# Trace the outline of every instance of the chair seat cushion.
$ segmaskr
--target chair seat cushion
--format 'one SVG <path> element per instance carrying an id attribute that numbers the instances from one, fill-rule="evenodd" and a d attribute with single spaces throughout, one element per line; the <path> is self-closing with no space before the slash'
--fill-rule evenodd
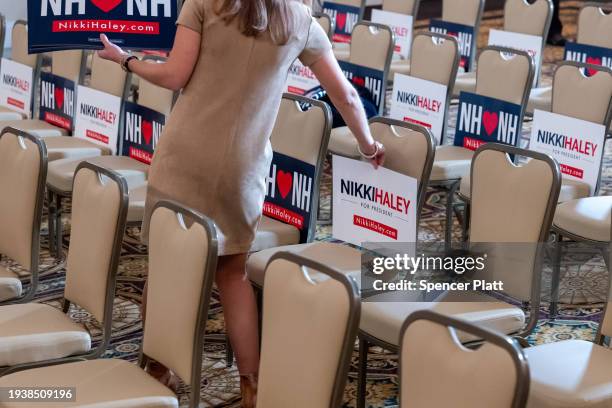
<path id="1" fill-rule="evenodd" d="M 265 216 L 263 216 L 257 228 L 255 238 L 251 248 L 251 252 L 256 252 L 264 249 L 273 248 L 285 245 L 297 244 L 300 240 L 300 235 L 299 230 L 295 227 Z"/>
<path id="2" fill-rule="evenodd" d="M 590 342 L 578 340 L 569 340 L 546 344 L 524 349 L 529 365 L 531 381 L 527 406 L 531 408 L 586 407 L 612 407 L 612 351 Z"/>
<path id="3" fill-rule="evenodd" d="M 597 241 L 607 242 L 611 240 L 610 232 L 612 203 L 612 196 L 603 196 L 601 197 L 592 197 L 569 201 L 559 204 L 556 209 L 553 223 L 555 227 L 568 232 L 574 235 Z"/>
<path id="4" fill-rule="evenodd" d="M 462 147 L 445 145 L 436 147 L 434 161 L 430 181 L 442 181 L 460 179 L 464 176 L 469 173 L 472 157 L 473 159 L 474 152 Z"/>
<path id="5" fill-rule="evenodd" d="M 409 75 L 410 71 L 410 60 L 394 59 L 396 60 L 392 60 L 390 67 L 390 72 L 389 77 L 392 81 L 393 79 L 395 74 L 398 74 Z"/>
<path id="6" fill-rule="evenodd" d="M 111 150 L 107 148 L 86 140 L 69 136 L 56 136 L 58 137 L 45 138 L 44 141 L 47 148 L 48 158 L 49 161 L 64 159 L 74 160 L 106 155 L 111 155 Z"/>
<path id="7" fill-rule="evenodd" d="M 453 95 L 458 96 L 462 92 L 469 92 L 474 93 L 476 90 L 476 71 L 469 71 L 471 72 L 459 73 L 456 78 L 453 90 Z"/>
<path id="8" fill-rule="evenodd" d="M 71 386 L 76 388 L 76 402 L 61 403 L 61 407 L 87 406 L 105 408 L 173 408 L 178 407 L 178 401 L 173 392 L 134 364 L 124 360 L 114 359 L 99 359 L 73 363 L 56 365 L 17 372 L 0 378 L 0 387 L 62 387 Z M 56 404 L 37 402 L 36 407 L 43 408 L 60 406 Z M 6 408 L 23 407 L 23 403 L 6 403 L 2 406 Z"/>
<path id="9" fill-rule="evenodd" d="M 41 138 L 57 136 L 63 136 L 68 135 L 69 132 L 65 129 L 53 125 L 43 120 L 30 119 L 26 120 L 4 121 L 1 123 L 2 127 L 8 126 L 31 134 Z"/>
<path id="10" fill-rule="evenodd" d="M 25 118 L 25 116 L 6 107 L 0 106 L 0 121 L 7 121 L 20 120 Z M 0 126 L 4 127 L 4 125 L 0 124 Z"/>
<path id="11" fill-rule="evenodd" d="M 0 265 L 0 302 L 20 297 L 22 294 L 22 285 L 21 281 L 16 274 L 4 267 Z"/>
<path id="12" fill-rule="evenodd" d="M 76 354 L 83 354 L 89 351 L 91 347 L 90 335 L 84 327 L 72 321 L 68 316 L 52 306 L 36 303 L 8 305 L 0 307 L 0 366 L 8 366 L 65 357 Z"/>
<path id="13" fill-rule="evenodd" d="M 127 218 L 127 222 L 142 222 L 144 217 L 146 197 L 147 193 L 147 185 L 146 183 L 138 187 L 129 190 L 129 202 Z"/>
<path id="14" fill-rule="evenodd" d="M 358 149 L 358 144 L 356 139 L 350 130 L 347 126 L 343 126 L 332 129 L 329 142 L 328 150 L 332 153 L 352 158 L 361 158 Z"/>
<path id="15" fill-rule="evenodd" d="M 491 328 L 505 334 L 510 334 L 519 331 L 525 323 L 525 314 L 520 308 L 476 292 L 451 292 L 438 297 L 438 301 L 426 302 L 420 300 L 417 293 L 391 292 L 364 299 L 362 303 L 360 329 L 373 336 L 390 344 L 397 345 L 399 340 L 401 327 L 403 323 L 409 315 L 418 310 L 430 310 Z M 458 338 L 463 343 L 473 341 L 477 339 L 464 333 L 458 332 Z"/>
<path id="16" fill-rule="evenodd" d="M 325 265 L 331 267 L 344 274 L 349 274 L 352 276 L 360 274 L 361 268 L 360 264 L 361 260 L 361 255 L 360 251 L 346 245 L 336 243 L 324 242 L 314 242 L 312 243 L 284 246 L 262 250 L 249 256 L 246 267 L 248 276 L 250 280 L 260 286 L 263 286 L 265 275 L 265 269 L 270 259 L 278 252 L 290 252 Z M 310 275 L 311 279 L 316 282 L 320 282 L 329 279 L 328 275 L 323 274 L 313 271 Z"/>
<path id="17" fill-rule="evenodd" d="M 533 88 L 530 93 L 527 106 L 526 113 L 531 114 L 537 109 L 544 111 L 551 111 L 552 107 L 552 86 L 546 86 L 548 87 Z"/>
<path id="18" fill-rule="evenodd" d="M 99 156 L 87 158 L 86 161 L 90 162 L 99 166 L 115 171 L 125 178 L 129 188 L 140 186 L 146 182 L 148 175 L 149 166 L 131 158 L 123 156 Z M 72 185 L 74 174 L 76 169 L 83 159 L 61 159 L 48 164 L 47 185 L 56 191 L 68 193 L 72 191 Z"/>

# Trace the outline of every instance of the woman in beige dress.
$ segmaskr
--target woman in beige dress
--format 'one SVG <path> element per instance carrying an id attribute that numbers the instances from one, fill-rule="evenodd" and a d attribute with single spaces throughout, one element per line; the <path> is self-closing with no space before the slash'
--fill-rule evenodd
<path id="1" fill-rule="evenodd" d="M 273 154 L 269 139 L 276 118 L 290 65 L 297 59 L 312 69 L 357 139 L 363 155 L 376 166 L 384 160 L 384 147 L 373 140 L 361 102 L 356 92 L 343 75 L 331 50 L 331 45 L 323 30 L 311 16 L 309 8 L 297 0 L 186 0 L 179 16 L 175 42 L 167 62 L 152 64 L 134 58 L 101 36 L 105 47 L 100 56 L 118 63 L 139 76 L 157 85 L 182 92 L 169 118 L 153 159 L 148 179 L 147 211 L 142 233 L 146 235 L 147 221 L 155 202 L 161 199 L 171 199 L 197 210 L 211 218 L 216 223 L 219 241 L 219 263 L 216 279 L 221 298 L 227 329 L 240 372 L 244 407 L 254 406 L 259 356 L 257 310 L 253 292 L 245 273 L 245 263 L 261 216 L 266 189 L 265 181 Z"/>

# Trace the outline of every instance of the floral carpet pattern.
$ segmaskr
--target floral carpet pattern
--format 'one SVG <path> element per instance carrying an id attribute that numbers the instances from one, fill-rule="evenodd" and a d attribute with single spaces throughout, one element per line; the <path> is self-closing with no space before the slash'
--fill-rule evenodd
<path id="1" fill-rule="evenodd" d="M 561 310 L 556 320 L 548 319 L 547 303 L 543 304 L 538 325 L 529 339 L 530 344 L 538 344 L 570 339 L 592 340 L 596 333 L 607 291 L 608 277 L 602 259 L 596 255 L 585 257 L 568 254 L 569 266 L 561 286 Z M 119 268 L 113 322 L 113 333 L 111 345 L 104 356 L 136 361 L 138 355 L 142 333 L 140 314 L 140 305 L 144 283 L 147 275 L 147 260 L 146 247 L 139 243 L 137 228 L 131 228 L 126 232 Z M 240 407 L 239 387 L 236 366 L 227 367 L 225 360 L 226 350 L 223 314 L 216 291 L 213 298 L 206 330 L 207 340 L 204 351 L 203 375 L 201 395 L 202 407 Z M 368 406 L 377 408 L 397 406 L 397 356 L 373 347 L 368 360 Z M 36 301 L 60 307 L 63 292 L 65 264 L 49 255 L 45 224 L 43 229 L 41 265 L 43 272 Z M 441 239 L 444 226 L 445 193 L 430 189 L 422 214 L 419 236 L 421 240 L 432 241 Z M 575 35 L 576 13 L 581 1 L 563 1 L 560 15 L 565 24 L 565 35 Z M 479 46 L 485 45 L 488 29 L 502 26 L 502 11 L 486 12 L 481 31 Z M 563 49 L 547 47 L 543 72 L 545 85 L 550 83 L 554 62 L 562 59 Z M 612 194 L 612 149 L 609 144 L 606 149 L 601 194 Z M 353 356 L 353 363 L 345 393 L 345 407 L 355 407 L 357 352 Z M 330 168 L 325 169 L 321 188 L 322 218 L 329 214 L 331 184 Z M 86 325 L 99 340 L 100 330 L 89 313 L 73 307 L 69 313 L 77 321 Z M 331 240 L 331 227 L 319 226 L 316 240 Z M 455 105 L 450 112 L 449 140 L 453 140 Z M 20 270 L 7 259 L 1 259 L 2 263 L 16 271 Z M 416 30 L 426 28 L 427 21 L 418 21 Z M 186 390 L 181 388 L 180 393 L 183 403 L 186 402 Z M 529 133 L 530 124 L 526 122 L 523 131 L 524 136 Z M 461 231 L 456 223 L 453 233 L 458 238 Z M 68 236 L 64 236 L 64 250 L 68 247 Z M 66 228 L 70 222 L 66 219 Z M 67 200 L 65 206 L 70 207 Z"/>

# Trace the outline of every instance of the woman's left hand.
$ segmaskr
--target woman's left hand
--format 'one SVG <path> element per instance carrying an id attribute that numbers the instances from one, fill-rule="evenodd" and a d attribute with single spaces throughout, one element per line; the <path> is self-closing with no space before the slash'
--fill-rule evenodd
<path id="1" fill-rule="evenodd" d="M 98 51 L 99 58 L 100 57 L 107 60 L 113 61 L 117 63 L 121 63 L 122 59 L 127 53 L 118 46 L 110 42 L 109 38 L 105 34 L 101 34 L 100 37 L 105 49 Z"/>

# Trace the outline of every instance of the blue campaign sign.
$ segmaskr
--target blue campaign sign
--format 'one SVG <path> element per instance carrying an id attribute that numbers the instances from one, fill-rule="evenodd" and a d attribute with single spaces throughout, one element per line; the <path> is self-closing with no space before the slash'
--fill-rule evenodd
<path id="1" fill-rule="evenodd" d="M 42 71 L 41 76 L 39 102 L 40 100 L 39 111 L 39 118 L 53 125 L 60 127 L 69 131 L 73 130 L 75 110 L 75 83 L 65 78 Z"/>
<path id="2" fill-rule="evenodd" d="M 292 225 L 300 231 L 300 243 L 306 243 L 310 230 L 311 213 L 316 210 L 313 200 L 313 190 L 315 186 L 315 166 L 289 156 L 274 151 L 269 175 L 267 179 L 267 191 L 264 204 L 263 214 L 287 224 Z"/>
<path id="3" fill-rule="evenodd" d="M 31 53 L 70 49 L 94 49 L 101 48 L 99 33 L 106 33 L 112 41 L 123 48 L 147 50 L 168 50 L 172 48 L 176 29 L 175 25 L 178 15 L 177 0 L 28 0 L 28 46 Z"/>
<path id="4" fill-rule="evenodd" d="M 594 65 L 605 66 L 612 69 L 612 49 L 608 48 L 594 46 L 572 42 L 567 42 L 565 49 L 565 60 L 569 61 L 573 61 L 581 63 L 586 63 Z M 587 75 L 592 76 L 595 72 L 595 70 L 587 69 Z"/>
<path id="5" fill-rule="evenodd" d="M 331 20 L 335 22 L 335 31 L 333 35 L 333 41 L 335 42 L 350 43 L 351 34 L 355 25 L 359 22 L 360 16 L 360 8 L 358 7 L 352 6 L 329 2 L 323 2 L 323 9 L 324 13 L 330 16 Z"/>
<path id="6" fill-rule="evenodd" d="M 140 161 L 146 164 L 150 164 L 164 127 L 166 119 L 164 115 L 156 111 L 131 102 L 125 102 L 124 128 L 122 146 L 122 155 L 127 156 Z"/>
<path id="7" fill-rule="evenodd" d="M 460 146 L 474 151 L 483 144 L 489 142 L 494 142 L 517 146 L 520 139 L 521 125 L 521 106 L 516 104 L 467 92 L 461 92 L 459 98 L 459 106 L 456 131 L 454 141 L 455 146 Z"/>
<path id="8" fill-rule="evenodd" d="M 471 70 L 472 53 L 476 51 L 473 48 L 473 41 L 475 33 L 475 28 L 471 26 L 449 22 L 441 20 L 432 19 L 429 26 L 429 30 L 437 33 L 449 35 L 457 39 L 461 59 L 460 60 L 460 67 L 466 72 Z"/>
<path id="9" fill-rule="evenodd" d="M 371 93 L 372 101 L 377 108 L 378 112 L 382 114 L 382 110 L 385 100 L 385 89 L 384 72 L 382 71 L 373 69 L 343 61 L 338 61 L 341 69 L 349 81 L 353 83 L 354 85 L 366 88 Z"/>

